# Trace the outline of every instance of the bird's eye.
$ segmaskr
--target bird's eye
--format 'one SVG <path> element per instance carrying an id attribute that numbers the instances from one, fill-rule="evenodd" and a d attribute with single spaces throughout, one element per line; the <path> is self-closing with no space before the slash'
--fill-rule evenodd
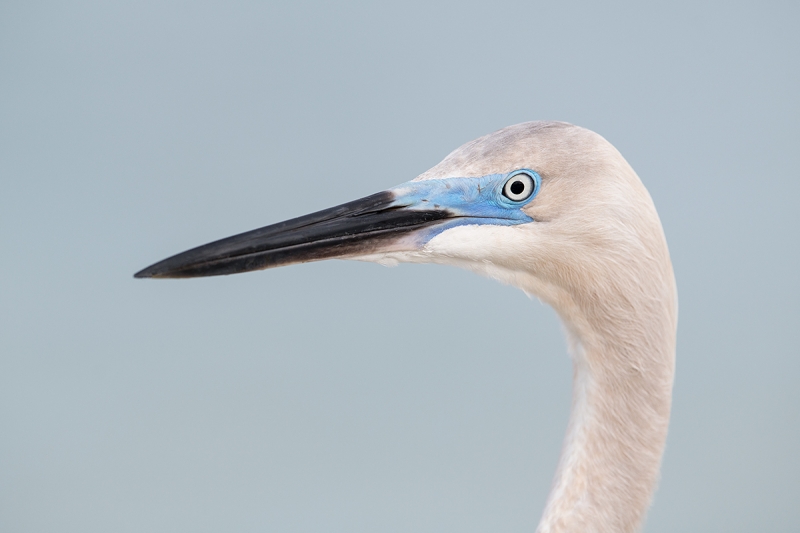
<path id="1" fill-rule="evenodd" d="M 528 199 L 534 191 L 535 187 L 535 183 L 532 177 L 525 173 L 518 173 L 511 177 L 505 184 L 503 188 L 503 195 L 513 201 L 522 201 Z"/>

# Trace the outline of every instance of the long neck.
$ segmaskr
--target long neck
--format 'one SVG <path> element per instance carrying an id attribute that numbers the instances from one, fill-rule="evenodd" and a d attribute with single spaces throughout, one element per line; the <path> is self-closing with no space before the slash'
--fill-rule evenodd
<path id="1" fill-rule="evenodd" d="M 668 427 L 674 366 L 675 311 L 656 305 L 621 318 L 610 317 L 587 332 L 585 316 L 574 322 L 565 317 L 574 365 L 572 412 L 559 466 L 543 517 L 538 528 L 538 533 L 591 532 L 625 533 L 638 531 L 648 508 L 657 480 Z M 594 311 L 593 317 L 608 315 Z"/>

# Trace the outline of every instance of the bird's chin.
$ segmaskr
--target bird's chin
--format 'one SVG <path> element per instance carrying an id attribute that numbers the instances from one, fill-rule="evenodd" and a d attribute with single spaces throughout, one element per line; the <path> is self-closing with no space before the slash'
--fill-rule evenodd
<path id="1" fill-rule="evenodd" d="M 351 260 L 375 263 L 387 267 L 394 267 L 402 263 L 432 263 L 430 256 L 418 251 L 396 251 L 394 252 L 379 252 L 355 256 L 347 258 Z"/>
<path id="2" fill-rule="evenodd" d="M 414 232 L 406 235 L 400 236 L 389 242 L 385 242 L 375 249 L 367 252 L 356 255 L 352 255 L 343 259 L 376 263 L 383 266 L 392 267 L 396 266 L 401 263 L 429 263 L 434 262 L 432 256 L 426 249 L 426 242 L 428 239 L 423 232 Z"/>

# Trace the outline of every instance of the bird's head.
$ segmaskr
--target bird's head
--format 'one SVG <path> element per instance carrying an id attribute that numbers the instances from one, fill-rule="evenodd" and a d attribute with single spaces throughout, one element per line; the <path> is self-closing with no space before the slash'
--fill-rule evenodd
<path id="1" fill-rule="evenodd" d="M 463 145 L 417 179 L 359 200 L 207 244 L 163 260 L 137 273 L 135 277 L 180 278 L 230 274 L 332 258 L 369 260 L 385 264 L 401 262 L 428 262 L 452 264 L 480 272 L 534 293 L 560 308 L 576 295 L 602 297 L 597 288 L 636 272 L 630 262 L 663 261 L 666 247 L 657 214 L 648 193 L 626 161 L 606 140 L 591 131 L 564 123 L 532 122 L 508 127 Z"/>

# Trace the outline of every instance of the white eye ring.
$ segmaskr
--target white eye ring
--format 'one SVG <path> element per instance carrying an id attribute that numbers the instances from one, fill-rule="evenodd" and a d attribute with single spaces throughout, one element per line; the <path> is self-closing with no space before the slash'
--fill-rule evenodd
<path id="1" fill-rule="evenodd" d="M 522 201 L 528 199 L 534 191 L 535 187 L 535 183 L 532 177 L 525 173 L 518 173 L 513 176 L 507 181 L 503 187 L 503 195 L 513 201 Z"/>

